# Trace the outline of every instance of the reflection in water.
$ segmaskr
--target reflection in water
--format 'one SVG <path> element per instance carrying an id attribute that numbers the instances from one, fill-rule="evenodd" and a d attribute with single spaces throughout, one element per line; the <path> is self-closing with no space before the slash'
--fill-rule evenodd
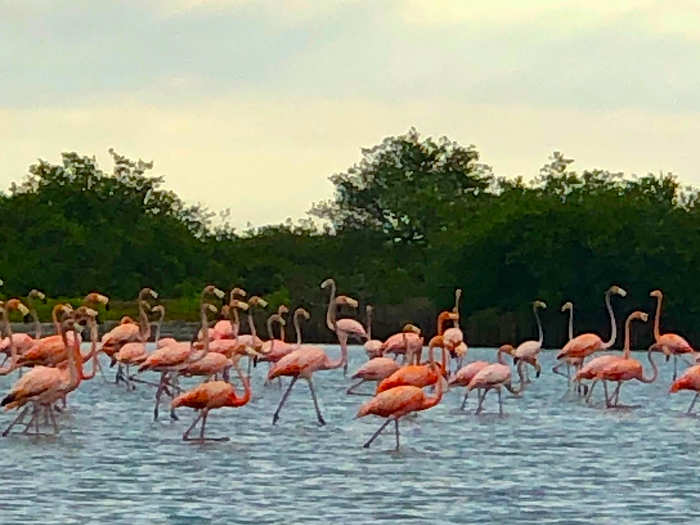
<path id="1" fill-rule="evenodd" d="M 623 387 L 623 402 L 643 406 L 635 411 L 609 411 L 585 406 L 566 392 L 563 378 L 551 375 L 553 352 L 543 353 L 543 375 L 530 386 L 521 400 L 505 395 L 506 418 L 498 418 L 496 394 L 488 395 L 485 415 L 477 417 L 459 412 L 463 389 L 449 391 L 439 406 L 402 422 L 402 449 L 395 453 L 392 431 L 381 436 L 368 451 L 361 446 L 382 421 L 377 418 L 352 419 L 365 398 L 343 394 L 349 382 L 338 369 L 313 375 L 327 426 L 318 428 L 308 388 L 302 383 L 295 387 L 276 427 L 270 422 L 281 392 L 277 385 L 262 387 L 266 367 L 255 369 L 252 403 L 240 409 L 223 409 L 212 412 L 206 428 L 214 435 L 231 436 L 230 443 L 183 444 L 181 435 L 195 413 L 182 409 L 180 422 L 151 423 L 153 390 L 140 385 L 132 393 L 97 379 L 83 384 L 71 398 L 69 411 L 60 418 L 62 433 L 56 438 L 16 436 L 0 440 L 1 522 L 64 523 L 94 521 L 118 523 L 281 523 L 359 523 L 390 521 L 403 523 L 530 522 L 612 520 L 630 522 L 683 519 L 695 512 L 700 483 L 696 475 L 700 462 L 695 443 L 700 420 L 682 415 L 691 395 L 666 395 L 673 368 L 662 364 L 660 379 L 652 385 L 631 384 Z M 467 360 L 495 360 L 495 349 L 470 349 Z M 359 347 L 351 350 L 351 372 L 365 360 Z M 0 378 L 3 394 L 16 378 Z M 3 414 L 0 425 L 6 425 L 12 414 Z M 475 396 L 467 404 L 474 409 Z"/>

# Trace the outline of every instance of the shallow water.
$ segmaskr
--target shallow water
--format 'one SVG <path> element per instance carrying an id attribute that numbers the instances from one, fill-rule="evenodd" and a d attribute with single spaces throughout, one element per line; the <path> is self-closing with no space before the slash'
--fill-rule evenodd
<path id="1" fill-rule="evenodd" d="M 588 407 L 567 392 L 564 378 L 551 374 L 554 352 L 542 352 L 543 374 L 527 390 L 521 400 L 505 395 L 505 418 L 498 417 L 497 395 L 487 397 L 485 414 L 478 417 L 458 410 L 464 391 L 461 387 L 447 393 L 439 406 L 401 422 L 401 449 L 394 453 L 393 425 L 367 450 L 361 446 L 384 420 L 371 416 L 354 421 L 355 410 L 367 398 L 344 395 L 350 380 L 342 377 L 342 369 L 317 373 L 314 381 L 327 425 L 318 427 L 307 385 L 297 382 L 276 426 L 270 420 L 282 393 L 277 386 L 262 386 L 265 365 L 254 370 L 253 399 L 246 407 L 214 410 L 207 421 L 207 434 L 231 437 L 231 442 L 183 443 L 180 436 L 194 416 L 190 409 L 179 409 L 180 422 L 170 423 L 164 403 L 160 422 L 152 423 L 153 389 L 139 385 L 133 393 L 106 383 L 99 378 L 85 383 L 69 399 L 69 411 L 60 417 L 61 433 L 56 437 L 33 437 L 16 434 L 0 440 L 1 522 L 82 523 L 86 521 L 120 523 L 341 523 L 392 522 L 396 523 L 537 522 L 589 522 L 652 523 L 674 519 L 687 521 L 697 508 L 700 481 L 696 475 L 700 464 L 696 441 L 700 419 L 683 415 L 692 394 L 667 395 L 673 364 L 662 364 L 659 380 L 650 386 L 634 382 L 623 387 L 621 401 L 642 405 L 636 410 L 602 410 L 602 389 L 596 393 L 597 406 Z M 496 359 L 493 349 L 470 349 L 467 360 Z M 351 348 L 351 372 L 366 359 L 360 348 Z M 0 378 L 3 394 L 17 376 Z M 2 413 L 0 424 L 6 426 L 13 414 Z M 636 354 L 646 364 L 645 354 Z"/>

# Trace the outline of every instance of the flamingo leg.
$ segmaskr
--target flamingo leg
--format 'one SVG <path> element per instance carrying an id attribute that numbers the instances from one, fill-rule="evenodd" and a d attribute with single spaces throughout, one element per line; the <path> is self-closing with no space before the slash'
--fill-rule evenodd
<path id="1" fill-rule="evenodd" d="M 595 386 L 599 380 L 595 377 L 591 383 L 591 384 L 587 394 L 585 398 L 585 402 L 589 404 L 590 400 L 593 390 Z"/>
<path id="2" fill-rule="evenodd" d="M 499 406 L 499 415 L 502 416 L 504 415 L 503 411 L 502 392 L 502 387 L 503 386 L 499 385 L 497 390 L 498 394 Z"/>
<path id="3" fill-rule="evenodd" d="M 604 390 L 605 394 L 606 407 L 609 408 L 610 408 L 609 394 L 608 393 L 607 382 L 605 381 L 603 381 Z"/>
<path id="4" fill-rule="evenodd" d="M 367 394 L 360 393 L 358 392 L 353 391 L 367 380 L 361 379 L 360 381 L 352 385 L 346 390 L 346 394 L 351 395 L 369 395 Z"/>
<path id="5" fill-rule="evenodd" d="M 325 425 L 325 422 L 321 414 L 318 403 L 315 391 L 313 385 L 311 376 L 307 380 L 314 404 L 318 419 L 320 425 Z"/>
<path id="6" fill-rule="evenodd" d="M 49 414 L 54 431 L 55 435 L 59 433 L 59 429 L 53 411 L 52 406 L 49 404 L 46 408 L 47 413 Z"/>
<path id="7" fill-rule="evenodd" d="M 536 378 L 539 378 L 541 374 L 541 366 L 539 363 L 538 359 L 536 358 L 534 362 L 534 366 L 536 371 Z"/>
<path id="8" fill-rule="evenodd" d="M 19 413 L 17 416 L 3 432 L 1 436 L 6 437 L 14 426 L 18 424 L 21 424 L 25 416 L 30 408 L 30 406 L 25 406 Z"/>
<path id="9" fill-rule="evenodd" d="M 488 391 L 487 389 L 483 389 L 482 392 L 479 397 L 479 401 L 478 406 L 475 412 L 476 415 L 480 414 L 482 410 L 484 401 L 487 393 Z"/>
<path id="10" fill-rule="evenodd" d="M 677 377 L 677 356 L 678 355 L 674 354 L 674 368 L 673 381 L 675 381 Z"/>
<path id="11" fill-rule="evenodd" d="M 569 367 L 567 363 L 567 372 L 565 375 L 564 373 L 559 371 L 559 369 L 566 363 L 562 361 L 561 360 L 558 364 L 553 367 L 552 368 L 552 373 L 566 377 L 568 378 L 566 379 L 570 379 L 569 371 Z"/>
<path id="12" fill-rule="evenodd" d="M 394 418 L 395 425 L 396 445 L 396 449 L 398 452 L 400 443 L 399 436 L 400 436 L 399 429 L 399 423 L 398 418 Z"/>
<path id="13" fill-rule="evenodd" d="M 380 427 L 372 436 L 363 446 L 365 448 L 369 448 L 372 442 L 377 438 L 387 425 L 391 422 L 391 418 L 387 418 L 387 419 Z"/>
<path id="14" fill-rule="evenodd" d="M 164 386 L 166 376 L 166 372 L 161 372 L 161 376 L 157 391 L 156 392 L 155 397 L 154 418 L 155 422 L 158 418 L 160 400 Z"/>
<path id="15" fill-rule="evenodd" d="M 463 410 L 464 410 L 468 397 L 469 393 L 469 389 L 465 389 L 465 394 L 460 409 Z"/>
<path id="16" fill-rule="evenodd" d="M 199 415 L 197 416 L 190 426 L 183 434 L 183 438 L 181 438 L 185 441 L 189 441 L 192 440 L 189 436 L 189 434 L 193 429 L 202 417 L 204 413 L 203 411 L 200 411 Z"/>
<path id="17" fill-rule="evenodd" d="M 689 415 L 691 414 L 696 401 L 700 393 L 696 393 L 692 400 L 692 401 L 686 413 Z"/>
<path id="18" fill-rule="evenodd" d="M 298 376 L 294 376 L 291 381 L 287 389 L 283 395 L 277 408 L 273 416 L 273 425 L 277 423 L 281 409 L 285 402 L 291 390 L 298 378 Z"/>

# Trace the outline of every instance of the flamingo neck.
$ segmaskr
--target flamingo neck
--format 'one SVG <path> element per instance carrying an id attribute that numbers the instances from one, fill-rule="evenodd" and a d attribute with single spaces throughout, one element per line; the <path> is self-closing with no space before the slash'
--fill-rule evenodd
<path id="1" fill-rule="evenodd" d="M 231 306 L 230 313 L 234 338 L 237 339 L 238 337 L 240 322 L 238 311 L 235 306 Z"/>
<path id="2" fill-rule="evenodd" d="M 250 331 L 252 337 L 253 345 L 254 347 L 257 336 L 257 333 L 252 312 L 249 308 L 249 310 L 247 315 L 247 319 Z"/>
<path id="3" fill-rule="evenodd" d="M 205 305 L 201 305 L 201 312 L 200 310 L 202 328 L 204 348 L 204 355 L 208 354 L 209 348 L 209 337 L 208 322 Z"/>
<path id="4" fill-rule="evenodd" d="M 334 280 L 331 280 L 331 291 L 327 310 L 326 321 L 327 326 L 331 331 L 335 331 L 336 326 L 336 322 L 337 306 L 335 302 L 336 292 L 336 285 Z"/>
<path id="5" fill-rule="evenodd" d="M 367 322 L 366 331 L 368 336 L 368 340 L 372 340 L 372 310 L 373 309 L 368 306 L 366 310 L 367 314 Z"/>
<path id="6" fill-rule="evenodd" d="M 657 298 L 657 304 L 653 332 L 654 337 L 657 342 L 660 338 L 661 334 L 660 333 L 660 317 L 662 308 L 662 304 L 663 296 L 660 294 Z"/>
<path id="7" fill-rule="evenodd" d="M 66 333 L 62 326 L 60 326 L 60 333 L 64 346 L 67 351 L 69 378 L 69 384 L 76 385 L 79 383 L 82 372 L 82 360 L 80 354 L 77 331 L 73 329 L 73 347 L 71 348 L 68 342 Z"/>
<path id="8" fill-rule="evenodd" d="M 640 381 L 644 383 L 652 383 L 657 379 L 658 375 L 658 370 L 657 366 L 652 357 L 652 348 L 650 347 L 648 351 L 648 359 L 652 367 L 652 374 L 650 378 L 645 378 L 642 372 L 642 377 L 639 378 Z"/>
<path id="9" fill-rule="evenodd" d="M 302 337 L 299 319 L 299 314 L 295 313 L 293 321 L 295 329 L 296 335 L 296 343 L 299 347 L 302 343 Z"/>
<path id="10" fill-rule="evenodd" d="M 147 341 L 150 337 L 150 324 L 141 300 L 139 300 L 139 337 L 141 342 Z"/>
<path id="11" fill-rule="evenodd" d="M 250 401 L 251 397 L 251 392 L 250 383 L 248 379 L 242 373 L 238 365 L 235 365 L 239 377 L 243 385 L 244 390 L 242 398 L 238 396 L 234 388 L 230 395 L 229 400 L 231 405 L 236 406 L 242 406 L 246 404 Z"/>
<path id="12" fill-rule="evenodd" d="M 537 307 L 533 305 L 533 310 L 536 320 L 538 328 L 538 335 L 539 333 L 538 341 L 540 346 L 542 345 L 543 341 L 543 331 Z"/>
<path id="13" fill-rule="evenodd" d="M 9 322 L 9 313 L 6 309 L 2 309 L 0 312 L 3 316 L 3 325 L 8 338 L 9 338 L 10 352 L 10 364 L 6 367 L 0 368 L 0 374 L 5 375 L 12 371 L 15 367 L 18 357 L 16 346 L 13 337 L 11 326 Z"/>
<path id="14" fill-rule="evenodd" d="M 427 409 L 432 407 L 436 405 L 441 401 L 443 394 L 443 379 L 439 373 L 438 378 L 436 385 L 435 394 L 432 396 L 425 397 L 422 404 L 421 409 Z"/>
<path id="15" fill-rule="evenodd" d="M 347 354 L 348 350 L 347 345 L 348 336 L 342 332 L 338 334 L 339 341 L 341 348 L 341 355 L 339 359 L 334 361 L 327 358 L 326 364 L 323 369 L 333 369 L 338 368 L 344 365 L 347 361 Z"/>
<path id="16" fill-rule="evenodd" d="M 610 298 L 611 292 L 607 291 L 605 295 L 605 303 L 610 317 L 611 327 L 611 336 L 609 341 L 603 343 L 604 350 L 613 346 L 615 342 L 617 334 L 617 329 L 614 314 L 612 307 Z"/>
<path id="17" fill-rule="evenodd" d="M 573 339 L 573 318 L 574 314 L 572 306 L 569 310 L 568 336 L 569 340 L 569 341 Z"/>
<path id="18" fill-rule="evenodd" d="M 625 324 L 624 347 L 623 345 L 623 357 L 628 360 L 630 356 L 630 327 L 632 319 L 630 316 L 626 321 Z"/>
<path id="19" fill-rule="evenodd" d="M 60 308 L 61 310 L 61 306 L 62 305 L 58 304 L 53 307 L 51 317 L 52 317 L 52 321 L 54 325 L 54 329 L 56 334 L 60 334 L 61 332 L 61 328 L 58 319 L 58 312 Z"/>
<path id="20" fill-rule="evenodd" d="M 31 315 L 33 319 L 35 327 L 35 339 L 37 340 L 41 338 L 42 333 L 41 326 L 37 312 L 35 308 L 32 308 L 30 312 Z"/>
<path id="21" fill-rule="evenodd" d="M 97 343 L 98 335 L 97 326 L 94 320 L 90 319 L 91 350 L 87 358 L 88 359 L 92 358 L 92 365 L 90 374 L 83 374 L 81 379 L 85 380 L 92 379 L 96 374 L 98 364 L 97 363 Z"/>
<path id="22" fill-rule="evenodd" d="M 449 317 L 449 313 L 447 312 L 443 312 L 438 316 L 437 329 L 437 335 L 442 336 L 445 330 L 444 326 Z"/>

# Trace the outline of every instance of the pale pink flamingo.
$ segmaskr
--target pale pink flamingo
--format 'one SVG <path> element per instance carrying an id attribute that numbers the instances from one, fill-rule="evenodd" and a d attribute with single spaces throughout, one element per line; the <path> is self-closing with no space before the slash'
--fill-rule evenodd
<path id="1" fill-rule="evenodd" d="M 468 348 L 464 339 L 464 335 L 459 326 L 459 308 L 462 290 L 458 288 L 455 292 L 455 304 L 453 308 L 453 313 L 457 314 L 457 318 L 453 320 L 453 327 L 447 328 L 442 335 L 445 346 L 449 351 L 452 358 L 457 359 L 457 369 L 462 366 L 463 360 L 466 355 Z"/>
<path id="2" fill-rule="evenodd" d="M 649 295 L 657 299 L 657 304 L 653 331 L 655 342 L 655 347 L 664 351 L 667 356 L 673 355 L 674 365 L 674 369 L 673 380 L 675 381 L 677 377 L 677 356 L 681 354 L 692 353 L 693 349 L 689 343 L 680 335 L 673 333 L 660 334 L 660 320 L 663 298 L 663 294 L 661 290 L 654 290 Z"/>
<path id="3" fill-rule="evenodd" d="M 59 397 L 68 386 L 79 381 L 79 375 L 76 360 L 76 351 L 67 351 L 68 367 L 63 369 L 41 366 L 36 366 L 17 381 L 13 386 L 7 396 L 2 399 L 0 406 L 4 406 L 6 410 L 22 407 L 30 403 L 34 410 L 33 417 L 25 428 L 25 434 L 35 420 L 42 405 L 46 408 L 54 426 L 54 432 L 58 432 L 51 404 Z M 70 344 L 64 333 L 69 330 L 74 330 L 74 320 L 70 318 L 63 321 L 59 328 L 62 337 L 66 346 Z M 2 436 L 7 436 L 12 428 L 17 424 L 22 422 L 30 406 L 26 406 L 3 432 Z M 77 343 L 77 338 L 74 334 L 73 341 Z"/>
<path id="4" fill-rule="evenodd" d="M 12 372 L 18 365 L 18 351 L 9 320 L 10 312 L 14 310 L 18 311 L 23 316 L 27 315 L 29 311 L 25 305 L 17 298 L 13 298 L 4 303 L 0 302 L 0 314 L 2 314 L 2 318 L 3 326 L 7 335 L 9 355 L 10 355 L 10 364 L 6 367 L 0 367 L 0 375 L 6 375 Z"/>
<path id="5" fill-rule="evenodd" d="M 571 367 L 573 366 L 575 371 L 580 369 L 584 359 L 580 357 L 566 357 L 561 360 L 552 368 L 552 372 L 556 374 L 561 375 L 567 378 L 567 382 L 571 385 Z M 574 311 L 572 302 L 566 302 L 561 308 L 561 312 L 569 311 L 568 332 L 568 341 L 570 341 L 574 338 L 573 333 L 573 321 Z M 577 386 L 577 392 L 581 395 L 581 387 L 584 386 L 584 396 L 587 388 L 586 384 L 581 386 L 580 381 Z M 566 364 L 566 374 L 559 371 L 560 368 Z"/>
<path id="6" fill-rule="evenodd" d="M 320 370 L 328 370 L 342 367 L 347 360 L 347 346 L 341 343 L 341 355 L 339 359 L 333 361 L 324 350 L 316 346 L 304 345 L 283 357 L 272 367 L 267 376 L 268 381 L 281 376 L 291 376 L 292 380 L 283 395 L 273 417 L 273 425 L 278 421 L 280 412 L 293 386 L 300 377 L 307 380 L 317 415 L 318 421 L 321 425 L 325 425 L 325 421 L 321 415 L 312 380 L 313 373 Z M 340 295 L 333 303 L 339 300 L 341 304 L 351 299 Z M 329 314 L 329 319 L 335 321 L 334 315 Z"/>
<path id="7" fill-rule="evenodd" d="M 410 413 L 429 409 L 437 405 L 442 398 L 444 389 L 444 379 L 441 374 L 435 373 L 438 378 L 434 395 L 429 397 L 421 388 L 414 386 L 400 386 L 380 393 L 363 404 L 356 415 L 356 419 L 371 414 L 386 418 L 387 419 L 363 446 L 367 449 L 385 427 L 393 420 L 395 424 L 396 450 L 399 450 L 399 419 Z"/>
<path id="8" fill-rule="evenodd" d="M 615 402 L 611 403 L 606 390 L 606 406 L 609 408 L 633 408 L 632 406 L 619 405 L 619 393 L 623 382 L 635 379 L 644 383 L 651 383 L 655 381 L 658 375 L 658 369 L 652 358 L 652 351 L 666 351 L 653 345 L 647 350 L 647 355 L 653 371 L 651 377 L 645 377 L 641 362 L 630 357 L 630 325 L 632 320 L 638 319 L 644 322 L 648 321 L 648 316 L 645 312 L 634 311 L 628 318 L 625 325 L 625 341 L 623 358 L 612 361 L 599 372 L 594 379 L 594 383 L 599 380 L 618 382 L 618 385 L 612 396 Z"/>
<path id="9" fill-rule="evenodd" d="M 476 374 L 492 363 L 485 361 L 476 361 L 467 364 L 459 369 L 456 373 L 452 375 L 448 382 L 449 387 L 458 386 L 467 387 Z M 465 394 L 460 409 L 464 410 L 469 394 L 469 390 L 465 388 Z"/>
<path id="10" fill-rule="evenodd" d="M 364 344 L 364 347 L 367 354 L 368 358 L 372 359 L 373 358 L 383 356 L 382 347 L 382 340 L 372 339 L 372 317 L 373 307 L 370 305 L 366 305 L 366 326 L 367 340 Z"/>
<path id="11" fill-rule="evenodd" d="M 346 352 L 348 339 L 351 337 L 361 342 L 368 340 L 368 337 L 364 327 L 356 320 L 347 318 L 343 319 L 337 319 L 337 304 L 345 304 L 353 308 L 358 308 L 358 302 L 351 298 L 344 296 L 340 296 L 336 299 L 336 284 L 333 278 L 325 279 L 321 284 L 321 288 L 324 289 L 330 287 L 331 289 L 327 312 L 326 321 L 327 327 L 336 334 L 341 348 L 345 346 Z M 343 374 L 347 376 L 347 360 L 343 365 Z M 341 297 L 345 298 L 339 302 L 338 301 Z"/>
<path id="12" fill-rule="evenodd" d="M 522 382 L 524 378 L 525 384 L 530 382 L 526 369 L 522 370 L 525 362 L 536 369 L 536 377 L 540 377 L 541 367 L 539 363 L 539 355 L 543 342 L 543 331 L 541 322 L 538 312 L 538 308 L 547 308 L 547 306 L 543 301 L 537 300 L 533 302 L 533 312 L 536 319 L 538 330 L 538 340 L 528 340 L 520 343 L 512 354 L 514 362 L 517 366 L 520 377 Z M 520 385 L 521 390 L 523 385 Z"/>
<path id="13" fill-rule="evenodd" d="M 610 339 L 604 343 L 599 335 L 592 333 L 587 333 L 581 334 L 569 340 L 561 351 L 557 354 L 556 359 L 560 360 L 566 358 L 580 358 L 584 359 L 595 352 L 611 348 L 615 343 L 617 332 L 617 328 L 611 302 L 611 294 L 619 295 L 622 297 L 626 296 L 626 291 L 618 286 L 612 285 L 605 293 L 605 304 L 610 317 L 611 327 L 611 334 Z"/>
<path id="14" fill-rule="evenodd" d="M 54 366 L 67 360 L 66 348 L 60 334 L 60 324 L 63 318 L 68 315 L 73 311 L 71 306 L 67 304 L 56 304 L 52 310 L 52 318 L 57 334 L 45 337 L 35 341 L 31 347 L 25 350 L 19 358 L 17 364 L 19 366 L 31 367 L 39 365 L 48 366 Z M 70 343 L 72 338 L 75 334 L 81 341 L 80 335 L 70 330 L 68 339 Z"/>
<path id="15" fill-rule="evenodd" d="M 199 438 L 194 440 L 201 442 L 206 440 L 219 441 L 229 440 L 225 438 L 205 438 L 205 427 L 208 414 L 210 410 L 226 407 L 239 407 L 248 403 L 251 397 L 251 391 L 249 379 L 243 375 L 240 369 L 236 366 L 237 371 L 244 388 L 244 394 L 240 397 L 232 384 L 226 381 L 218 381 L 202 383 L 193 389 L 178 396 L 171 402 L 171 408 L 174 409 L 183 406 L 189 407 L 199 411 L 199 414 L 183 435 L 183 440 L 188 441 L 193 440 L 188 436 L 199 420 L 202 419 Z"/>
<path id="16" fill-rule="evenodd" d="M 503 362 L 502 354 L 507 353 L 512 356 L 514 352 L 512 345 L 503 345 L 498 350 L 497 358 L 498 362 L 483 368 L 475 375 L 467 386 L 467 390 L 481 389 L 482 393 L 479 397 L 479 402 L 475 414 L 480 414 L 482 410 L 484 401 L 486 396 L 489 391 L 494 389 L 498 392 L 499 406 L 499 415 L 503 416 L 502 388 L 504 387 L 517 396 L 522 390 L 522 384 L 517 390 L 512 387 L 511 380 L 511 367 Z"/>

